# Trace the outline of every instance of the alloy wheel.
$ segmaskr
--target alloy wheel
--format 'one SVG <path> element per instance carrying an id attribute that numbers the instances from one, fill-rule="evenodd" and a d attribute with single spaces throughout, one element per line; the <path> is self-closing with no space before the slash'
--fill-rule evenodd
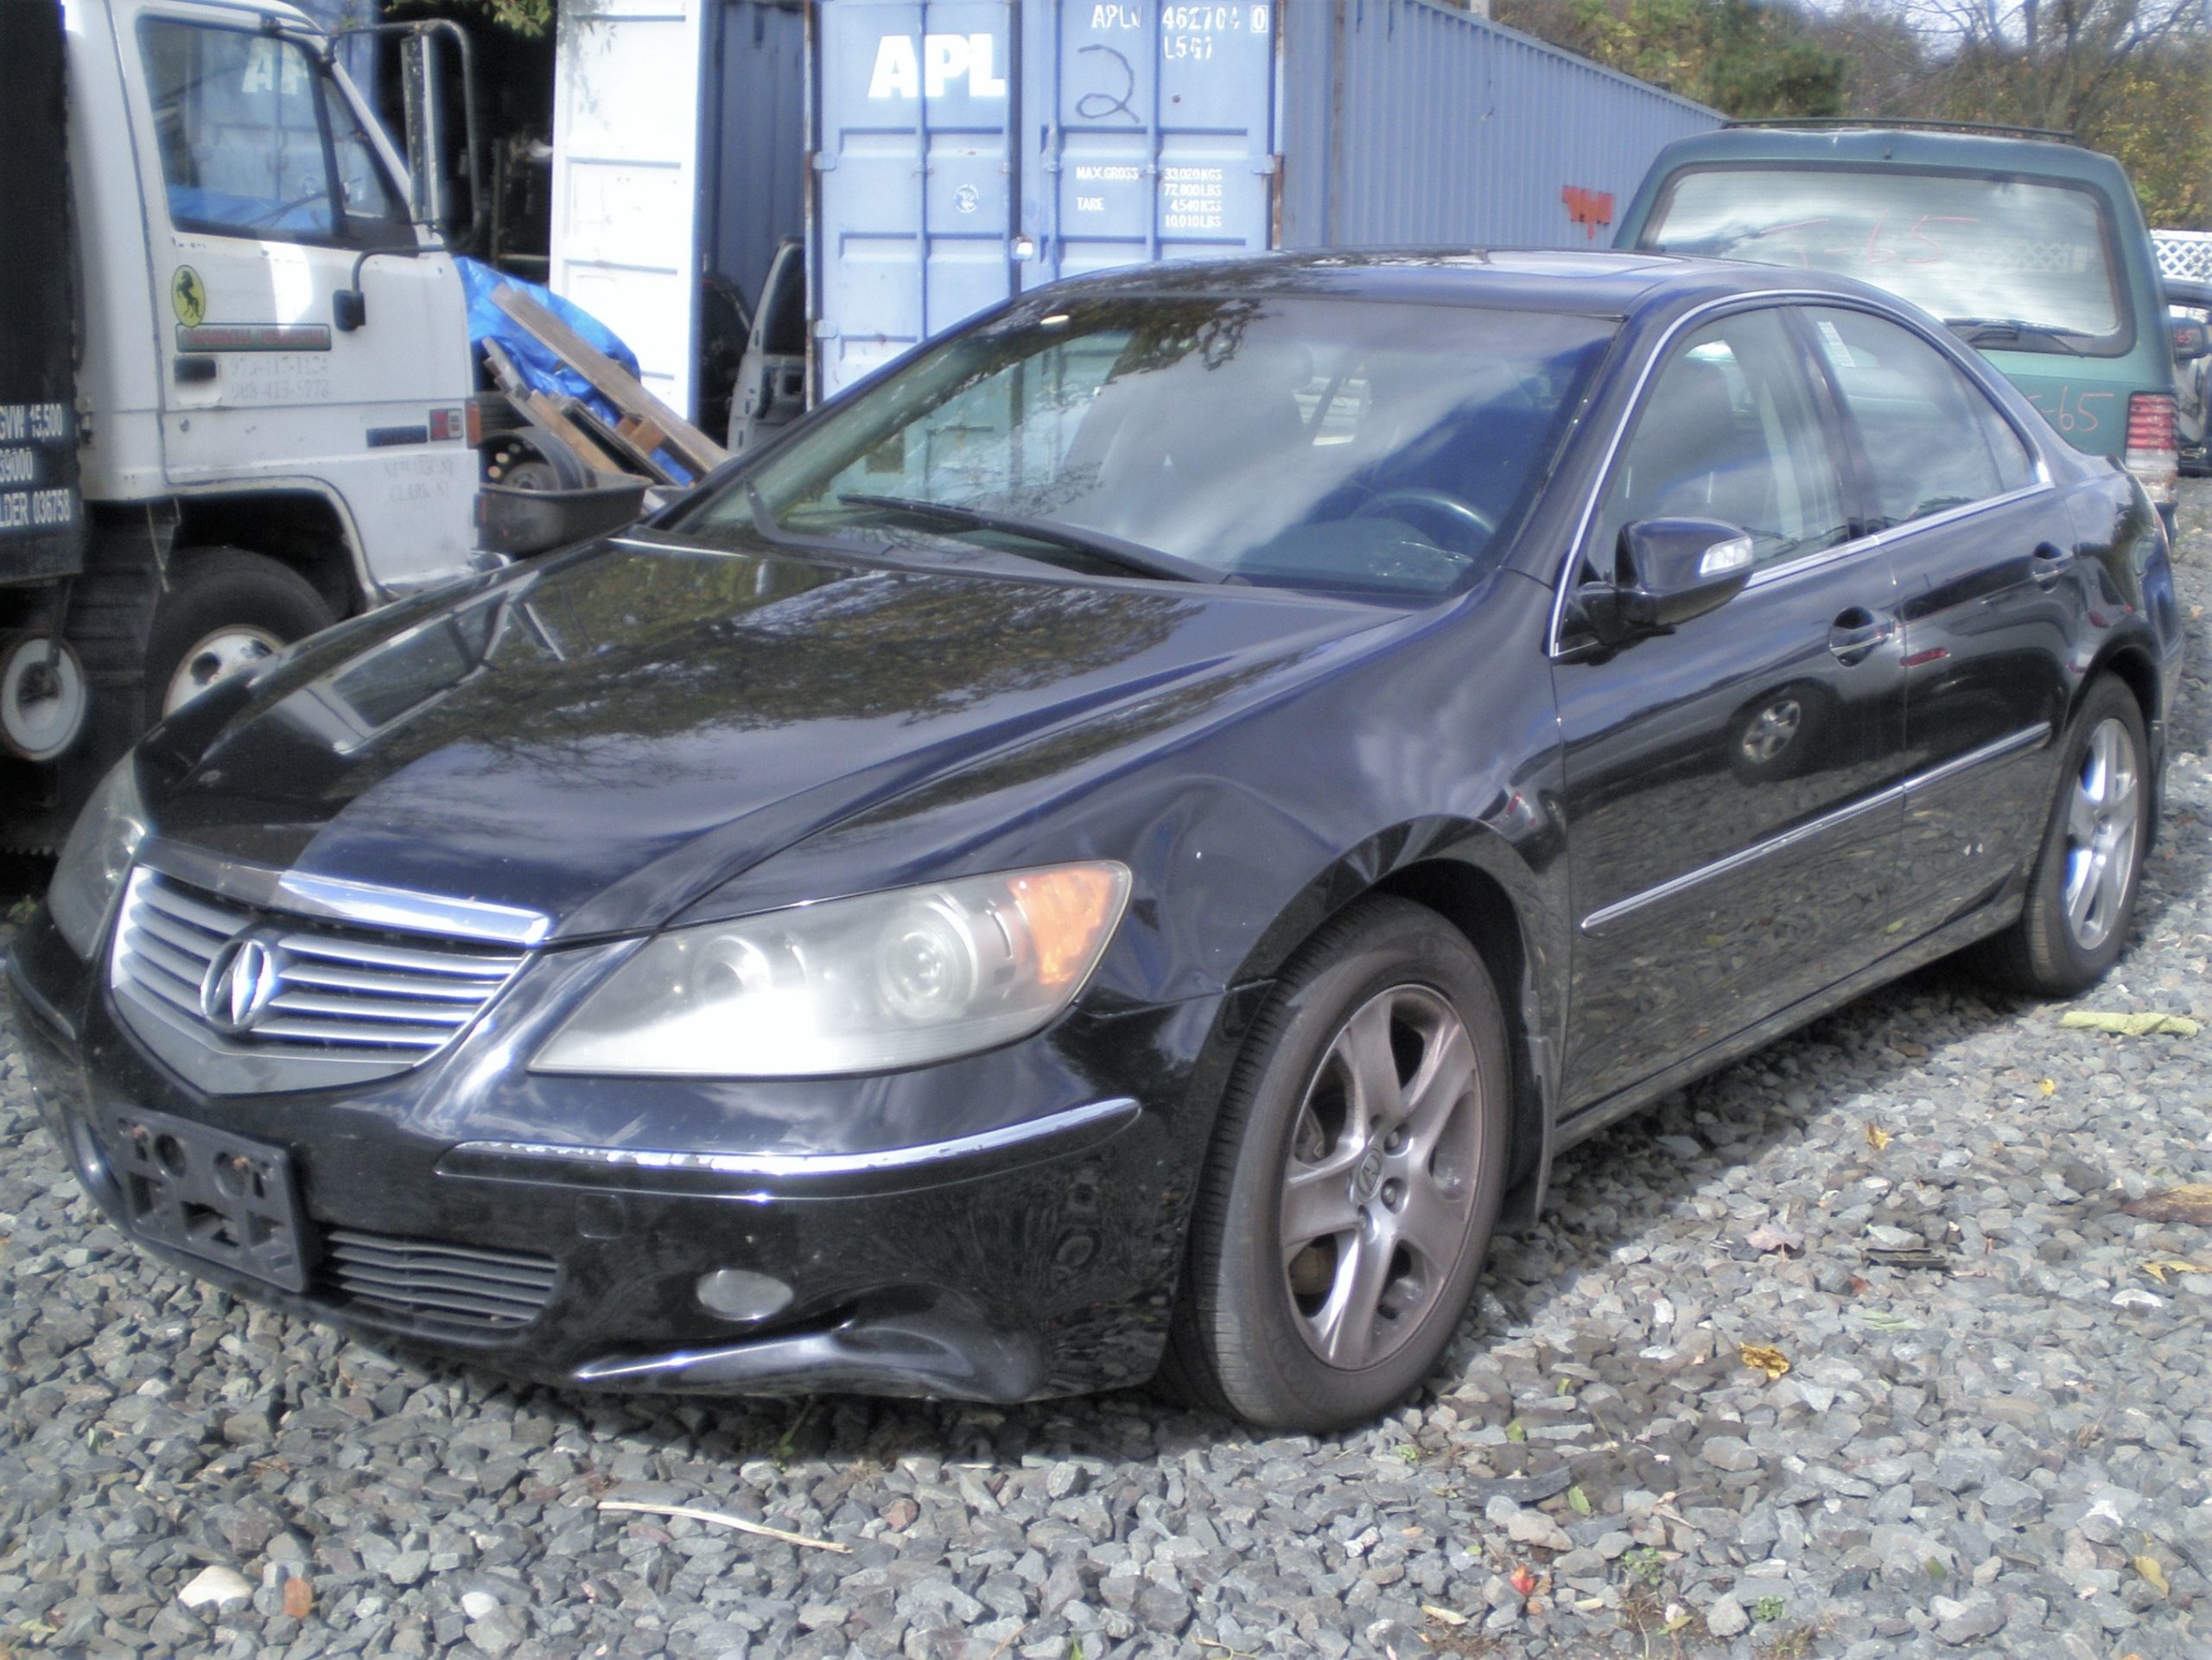
<path id="1" fill-rule="evenodd" d="M 1424 986 L 1403 985 L 1380 992 L 1361 1005 L 1337 1031 L 1306 1090 L 1293 1128 L 1281 1193 L 1280 1232 L 1283 1270 L 1300 1332 L 1314 1354 L 1333 1367 L 1352 1371 L 1384 1361 L 1407 1342 L 1442 1292 L 1465 1239 L 1484 1154 L 1479 1069 L 1474 1046 L 1458 1013 L 1444 997 Z"/>
<path id="2" fill-rule="evenodd" d="M 2107 717 L 2091 732 L 2068 805 L 2063 910 L 2069 933 L 2081 951 L 2094 951 L 2104 944 L 2123 917 L 2138 856 L 2140 831 L 2139 770 L 2132 736 L 2120 721 Z"/>

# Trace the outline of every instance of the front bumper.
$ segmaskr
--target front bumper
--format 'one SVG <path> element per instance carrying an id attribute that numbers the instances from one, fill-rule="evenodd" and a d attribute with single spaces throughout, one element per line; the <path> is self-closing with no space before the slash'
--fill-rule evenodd
<path id="1" fill-rule="evenodd" d="M 533 1077 L 520 1062 L 589 973 L 535 964 L 451 1048 L 412 1071 L 365 1087 L 212 1097 L 192 1090 L 161 1065 L 116 1018 L 94 969 L 74 957 L 41 909 L 20 934 L 7 976 L 41 1116 L 109 1218 L 154 1256 L 245 1297 L 398 1346 L 430 1351 L 511 1375 L 582 1388 L 778 1394 L 840 1390 L 1007 1402 L 1141 1381 L 1157 1366 L 1212 1111 L 1192 1110 L 1218 1000 L 1065 1021 L 1039 1038 L 983 1056 L 889 1078 L 756 1084 Z M 297 1293 L 144 1236 L 118 1186 L 115 1117 L 137 1109 L 284 1149 L 296 1173 L 307 1273 Z M 760 1320 L 731 1320 L 702 1306 L 700 1278 L 728 1268 L 789 1286 L 788 1304 Z"/>

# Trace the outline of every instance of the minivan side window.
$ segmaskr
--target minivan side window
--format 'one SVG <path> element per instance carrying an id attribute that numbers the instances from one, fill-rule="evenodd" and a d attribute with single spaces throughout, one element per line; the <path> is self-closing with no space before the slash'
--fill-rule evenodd
<path id="1" fill-rule="evenodd" d="M 1758 567 L 1768 567 L 1835 545 L 1851 534 L 1839 480 L 1796 346 L 1773 308 L 1732 315 L 1700 328 L 1671 355 L 1647 394 L 1606 494 L 1587 557 L 1601 569 L 1610 569 L 1613 546 L 1623 525 L 1652 517 L 1719 519 L 1751 532 Z"/>
<path id="2" fill-rule="evenodd" d="M 264 33 L 149 18 L 141 24 L 143 54 L 171 224 L 181 230 L 275 241 L 352 242 L 390 246 L 412 240 L 408 211 L 358 119 L 301 44 Z"/>
<path id="3" fill-rule="evenodd" d="M 1860 311 L 1808 307 L 1816 350 L 1858 430 L 1878 509 L 1869 531 L 1888 528 L 2025 487 L 2035 479 L 2034 461 L 2019 437 L 1986 395 L 1935 347 L 1898 324 Z"/>

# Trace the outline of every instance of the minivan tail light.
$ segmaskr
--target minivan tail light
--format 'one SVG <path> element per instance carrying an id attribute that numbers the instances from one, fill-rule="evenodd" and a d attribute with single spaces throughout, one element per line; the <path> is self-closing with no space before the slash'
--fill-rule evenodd
<path id="1" fill-rule="evenodd" d="M 2155 505 L 2164 506 L 2175 502 L 2177 476 L 2176 400 L 2171 394 L 2135 393 L 2130 400 L 2124 467 L 2141 482 Z"/>

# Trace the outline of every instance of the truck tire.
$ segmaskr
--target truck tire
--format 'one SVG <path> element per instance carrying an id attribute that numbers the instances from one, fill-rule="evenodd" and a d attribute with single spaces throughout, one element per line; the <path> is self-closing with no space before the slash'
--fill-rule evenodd
<path id="1" fill-rule="evenodd" d="M 145 713 L 149 721 L 163 718 L 208 685 L 335 621 L 329 607 L 303 576 L 274 559 L 234 547 L 180 550 L 171 561 L 166 589 L 156 604 L 144 662 Z"/>

